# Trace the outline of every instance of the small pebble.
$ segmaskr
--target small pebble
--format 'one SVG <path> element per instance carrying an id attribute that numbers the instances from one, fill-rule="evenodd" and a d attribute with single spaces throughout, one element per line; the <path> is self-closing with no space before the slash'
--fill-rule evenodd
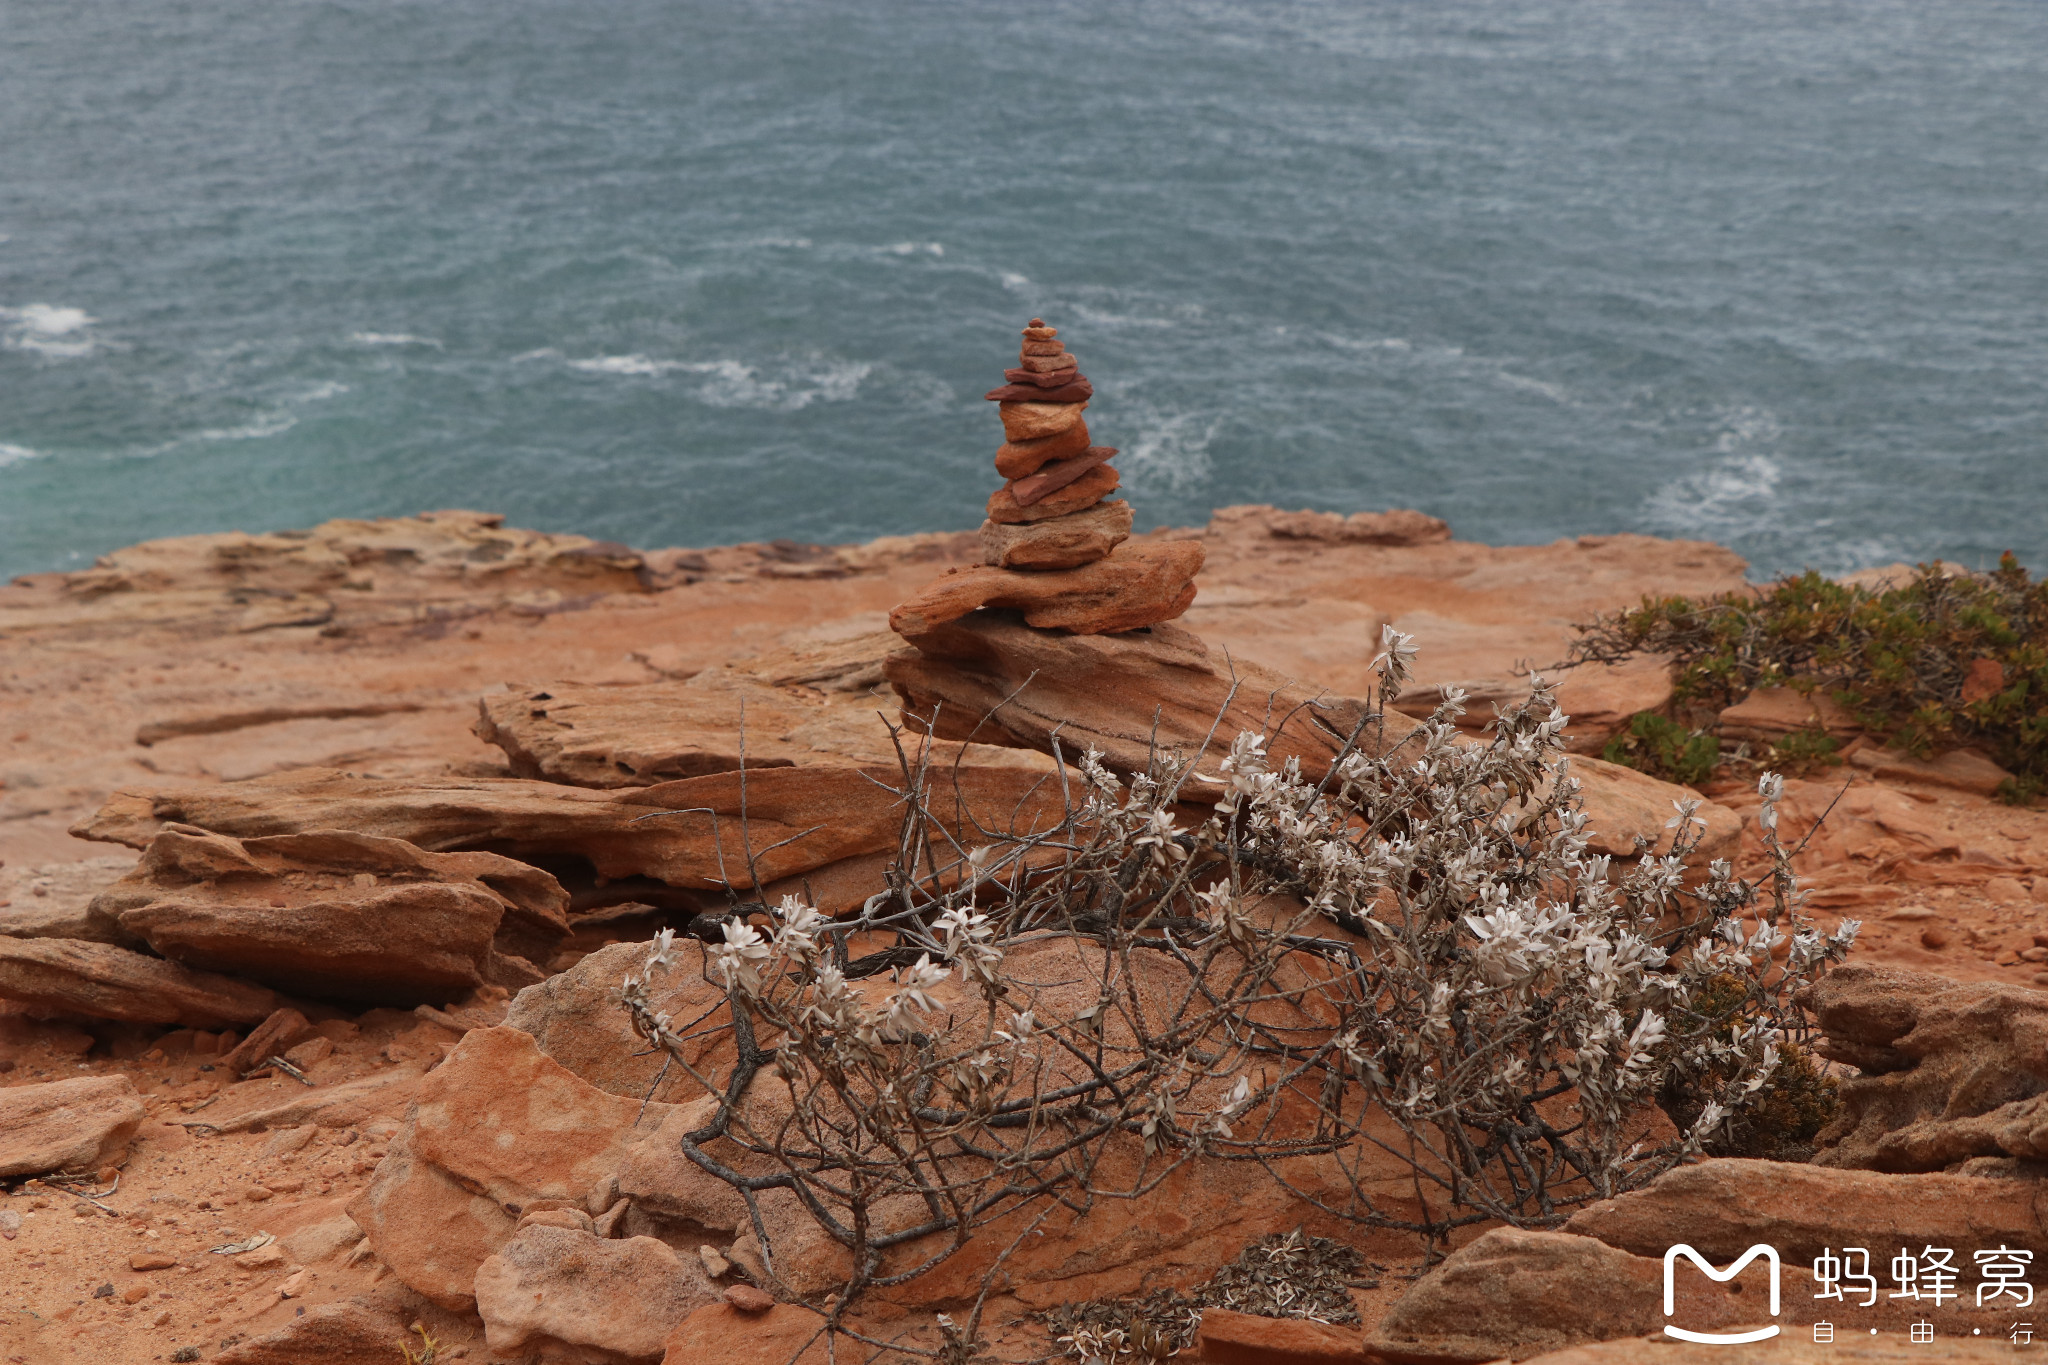
<path id="1" fill-rule="evenodd" d="M 271 1198 L 273 1193 L 271 1189 L 265 1186 L 258 1184 L 248 1186 L 243 1192 L 243 1197 L 252 1202 L 262 1202 Z"/>
<path id="2" fill-rule="evenodd" d="M 150 1291 L 147 1285 L 136 1285 L 123 1292 L 121 1297 L 124 1302 L 130 1304 L 135 1304 L 148 1297 Z"/>
<path id="3" fill-rule="evenodd" d="M 177 1262 L 175 1258 L 159 1251 L 145 1251 L 132 1254 L 128 1262 L 134 1271 L 148 1271 L 175 1268 Z"/>
<path id="4" fill-rule="evenodd" d="M 1947 946 L 1950 941 L 1949 934 L 1942 928 L 1931 926 L 1922 931 L 1919 937 L 1922 946 L 1930 950 L 1939 950 Z"/>
<path id="5" fill-rule="evenodd" d="M 739 1311 L 750 1313 L 764 1312 L 773 1307 L 775 1300 L 763 1290 L 751 1285 L 739 1284 L 728 1287 L 724 1292 L 725 1301 Z"/>

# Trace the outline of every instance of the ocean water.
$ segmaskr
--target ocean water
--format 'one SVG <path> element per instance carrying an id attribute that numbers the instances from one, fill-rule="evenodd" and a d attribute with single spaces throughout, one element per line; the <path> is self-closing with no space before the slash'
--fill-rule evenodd
<path id="1" fill-rule="evenodd" d="M 141 538 L 464 505 L 649 547 L 783 536 L 828 542 L 977 523 L 1000 427 L 984 401 L 1032 314 L 1060 326 L 1097 388 L 1090 430 L 1114 446 L 1141 525 L 1188 524 L 1230 501 L 1336 508 L 1420 507 L 1495 543 L 1614 531 L 1707 536 L 1737 547 L 1761 574 L 1922 558 L 2048 560 L 2048 13 L 2039 0 L 1261 0 L 1261 4 L 790 0 L 766 4 L 532 0 L 172 0 L 148 5 L 0 0 L 0 573 L 66 568 Z"/>

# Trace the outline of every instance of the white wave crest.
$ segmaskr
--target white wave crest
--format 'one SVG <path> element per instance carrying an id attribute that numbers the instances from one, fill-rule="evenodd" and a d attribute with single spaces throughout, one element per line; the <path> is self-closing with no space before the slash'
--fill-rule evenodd
<path id="1" fill-rule="evenodd" d="M 368 331 L 360 331 L 351 334 L 349 340 L 360 345 L 373 346 L 417 346 L 442 349 L 444 344 L 438 340 L 405 333 L 388 333 Z"/>
<path id="2" fill-rule="evenodd" d="M 281 434 L 297 425 L 297 417 L 284 413 L 262 414 L 250 422 L 236 427 L 204 429 L 180 440 L 177 444 L 204 442 L 223 442 L 262 439 Z"/>
<path id="3" fill-rule="evenodd" d="M 89 355 L 98 345 L 85 331 L 97 321 L 81 308 L 30 302 L 18 308 L 0 308 L 0 322 L 6 322 L 4 341 L 9 348 L 33 352 L 54 358 L 70 359 Z"/>
<path id="4" fill-rule="evenodd" d="M 1496 380 L 1505 387 L 1539 395 L 1559 404 L 1567 404 L 1570 400 L 1570 393 L 1562 386 L 1521 375 L 1505 370 L 1498 370 L 1495 375 Z"/>
<path id="5" fill-rule="evenodd" d="M 321 401 L 350 392 L 350 385 L 336 381 L 321 381 L 310 386 L 302 393 L 290 400 L 294 402 L 314 402 Z"/>
<path id="6" fill-rule="evenodd" d="M 943 258 L 944 250 L 942 243 L 932 242 L 925 243 L 909 242 L 898 242 L 882 249 L 897 256 L 909 256 L 921 253 Z"/>
<path id="7" fill-rule="evenodd" d="M 24 446 L 6 442 L 0 442 L 0 468 L 44 457 L 43 453 Z"/>
<path id="8" fill-rule="evenodd" d="M 664 374 L 685 367 L 682 362 L 655 360 L 643 355 L 635 353 L 621 356 L 606 356 L 567 361 L 570 368 L 589 373 L 635 376 L 651 376 Z"/>
<path id="9" fill-rule="evenodd" d="M 793 367 L 784 375 L 764 374 L 758 366 L 731 359 L 697 362 L 657 359 L 637 353 L 566 361 L 568 367 L 586 373 L 631 377 L 657 377 L 673 373 L 702 376 L 705 380 L 695 396 L 709 406 L 797 411 L 819 402 L 850 401 L 874 366 L 860 362 L 829 363 L 811 367 Z"/>
<path id="10" fill-rule="evenodd" d="M 734 360 L 685 365 L 684 370 L 709 376 L 698 397 L 712 406 L 762 408 L 784 411 L 798 411 L 817 401 L 848 401 L 854 397 L 861 383 L 874 367 L 868 363 L 848 362 L 830 365 L 808 372 L 799 372 L 786 379 L 764 378 L 753 367 Z"/>
<path id="11" fill-rule="evenodd" d="M 1144 424 L 1133 445 L 1119 454 L 1119 464 L 1133 483 L 1149 491 L 1176 491 L 1192 486 L 1209 477 L 1213 463 L 1207 449 L 1221 420 L 1192 413 L 1182 413 Z"/>
<path id="12" fill-rule="evenodd" d="M 1735 531 L 1753 531 L 1758 524 L 1775 520 L 1773 504 L 1784 474 L 1781 464 L 1770 455 L 1755 452 L 1736 455 L 1674 481 L 1651 495 L 1645 507 L 1646 516 L 1655 526 L 1689 537 L 1714 538 Z"/>

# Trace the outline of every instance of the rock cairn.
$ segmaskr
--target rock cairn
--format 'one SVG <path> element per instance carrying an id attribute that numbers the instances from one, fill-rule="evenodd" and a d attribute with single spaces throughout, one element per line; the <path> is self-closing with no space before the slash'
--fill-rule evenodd
<path id="1" fill-rule="evenodd" d="M 1119 485 L 1119 475 L 1109 461 L 1118 451 L 1112 447 L 1091 445 L 1084 414 L 1093 390 L 1053 329 L 1035 317 L 1024 331 L 1018 367 L 1005 372 L 1007 383 L 984 396 L 998 403 L 1007 439 L 994 458 L 997 471 L 1009 481 L 991 496 L 980 534 L 986 563 L 1001 569 L 1069 569 L 1104 559 L 1129 536 L 1134 516 L 1128 502 L 1106 499 Z"/>
<path id="2" fill-rule="evenodd" d="M 1119 485 L 1113 447 L 1091 445 L 1084 414 L 1094 390 L 1052 328 L 1035 317 L 1024 331 L 1018 366 L 1005 371 L 1006 383 L 984 396 L 998 404 L 1006 439 L 994 458 L 997 471 L 1008 481 L 990 497 L 980 532 L 984 566 L 952 572 L 897 608 L 891 620 L 899 634 L 911 637 L 982 607 L 1022 609 L 1027 624 L 1090 635 L 1140 629 L 1182 615 L 1194 599 L 1193 579 L 1203 563 L 1202 547 L 1195 541 L 1129 541 L 1134 514 L 1128 502 L 1109 498 Z"/>

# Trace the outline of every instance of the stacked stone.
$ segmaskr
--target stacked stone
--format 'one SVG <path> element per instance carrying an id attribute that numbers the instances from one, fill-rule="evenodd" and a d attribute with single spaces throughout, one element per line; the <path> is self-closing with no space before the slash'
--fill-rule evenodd
<path id="1" fill-rule="evenodd" d="M 1007 439 L 995 457 L 996 468 L 1008 481 L 989 500 L 980 534 L 984 564 L 953 568 L 891 611 L 891 627 L 913 644 L 930 641 L 932 631 L 983 609 L 1020 612 L 1027 626 L 1083 634 L 1111 634 L 1147 628 L 1180 616 L 1193 602 L 1205 552 L 1198 540 L 1169 537 L 1130 539 L 1133 515 L 1128 503 L 1107 497 L 1119 487 L 1113 448 L 1091 445 L 1083 413 L 1093 390 L 1051 328 L 1034 318 L 1025 330 L 1019 366 L 1005 372 L 1009 382 L 985 395 L 997 403 Z"/>
<path id="2" fill-rule="evenodd" d="M 1104 559 L 1129 536 L 1134 516 L 1128 503 L 1105 498 L 1118 487 L 1119 474 L 1108 462 L 1117 452 L 1114 447 L 1092 446 L 1083 414 L 1093 391 L 1053 329 L 1035 317 L 1024 330 L 1019 365 L 1005 372 L 1007 383 L 984 396 L 998 403 L 1007 441 L 996 454 L 995 468 L 1009 481 L 990 498 L 980 534 L 986 564 L 1000 568 L 1028 570 L 1070 569 Z"/>

